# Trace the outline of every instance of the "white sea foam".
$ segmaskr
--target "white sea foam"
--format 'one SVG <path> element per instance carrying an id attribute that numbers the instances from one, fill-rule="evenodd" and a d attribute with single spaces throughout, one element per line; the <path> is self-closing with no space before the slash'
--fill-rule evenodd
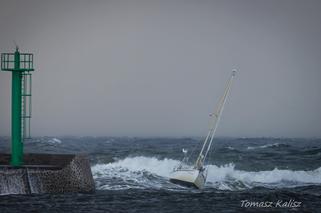
<path id="1" fill-rule="evenodd" d="M 63 142 L 61 140 L 56 138 L 51 138 L 53 139 L 48 140 L 48 143 L 55 144 L 59 144 Z"/>
<path id="2" fill-rule="evenodd" d="M 235 148 L 231 146 L 227 146 L 229 147 L 225 147 L 230 150 L 235 150 Z"/>
<path id="3" fill-rule="evenodd" d="M 169 177 L 171 172 L 175 166 L 179 163 L 179 161 L 165 158 L 166 159 L 160 160 L 154 157 L 146 157 L 140 156 L 138 157 L 129 157 L 112 163 L 106 164 L 99 164 L 92 167 L 92 171 L 94 175 L 94 177 L 98 175 L 106 173 L 107 175 L 109 170 L 117 170 L 124 171 L 137 172 L 146 171 L 159 176 L 165 177 Z"/>
<path id="4" fill-rule="evenodd" d="M 247 185 L 257 186 L 261 185 L 266 186 L 277 186 L 288 187 L 309 184 L 321 184 L 321 167 L 315 170 L 305 171 L 281 170 L 276 168 L 272 170 L 262 171 L 250 171 L 236 170 L 234 164 L 229 164 L 219 167 L 214 165 L 210 165 L 208 171 L 208 176 L 207 181 L 214 182 L 222 182 L 226 180 L 230 180 L 239 181 Z"/>
<path id="5" fill-rule="evenodd" d="M 272 147 L 277 147 L 281 145 L 279 143 L 275 143 L 273 144 L 267 144 L 259 146 L 250 146 L 246 148 L 249 150 L 258 149 L 262 149 Z"/>
<path id="6" fill-rule="evenodd" d="M 167 188 L 173 187 L 173 185 L 168 182 L 172 169 L 180 162 L 172 159 L 158 159 L 154 157 L 148 157 L 140 156 L 138 157 L 130 157 L 107 164 L 99 164 L 92 167 L 92 171 L 97 184 L 98 189 L 109 189 L 142 188 L 146 187 Z M 315 170 L 305 171 L 282 170 L 275 168 L 274 170 L 264 171 L 251 171 L 237 170 L 232 162 L 223 166 L 209 165 L 208 168 L 208 174 L 206 187 L 212 187 L 225 190 L 236 190 L 254 187 L 254 186 L 275 187 L 292 187 L 306 185 L 317 185 L 321 184 L 321 167 Z"/>

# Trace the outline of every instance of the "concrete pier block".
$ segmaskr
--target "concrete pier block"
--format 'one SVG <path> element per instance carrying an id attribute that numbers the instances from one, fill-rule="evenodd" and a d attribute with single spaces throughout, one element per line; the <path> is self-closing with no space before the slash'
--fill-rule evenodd
<path id="1" fill-rule="evenodd" d="M 77 192 L 85 192 L 89 193 L 95 191 L 95 186 L 88 159 L 86 155 L 71 155 L 49 154 L 26 154 L 24 157 L 24 166 L 17 168 L 9 165 L 10 155 L 8 154 L 0 154 L 0 194 L 19 194 L 42 193 L 54 193 Z"/>

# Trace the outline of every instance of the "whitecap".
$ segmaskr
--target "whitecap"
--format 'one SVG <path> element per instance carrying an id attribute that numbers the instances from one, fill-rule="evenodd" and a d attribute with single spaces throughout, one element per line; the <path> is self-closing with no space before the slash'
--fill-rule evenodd
<path id="1" fill-rule="evenodd" d="M 59 139 L 57 138 L 53 138 L 49 140 L 48 139 L 48 143 L 55 144 L 59 144 L 63 142 Z"/>
<path id="2" fill-rule="evenodd" d="M 168 180 L 174 167 L 180 162 L 180 161 L 166 158 L 164 159 L 159 159 L 152 157 L 139 156 L 137 157 L 130 157 L 106 164 L 98 164 L 92 167 L 92 172 L 98 189 L 117 189 L 140 188 L 159 188 L 172 189 L 176 185 L 169 183 Z M 321 167 L 317 169 L 308 171 L 300 171 L 284 169 L 284 170 L 276 168 L 272 170 L 260 171 L 247 171 L 235 169 L 235 165 L 232 163 L 220 166 L 214 165 L 208 165 L 208 172 L 206 188 L 214 188 L 222 190 L 240 190 L 260 186 L 274 188 L 285 188 L 309 185 L 321 185 Z"/>
<path id="3" fill-rule="evenodd" d="M 249 150 L 258 149 L 262 149 L 272 147 L 278 147 L 281 145 L 278 143 L 275 143 L 271 144 L 267 144 L 259 146 L 250 146 L 246 148 Z"/>

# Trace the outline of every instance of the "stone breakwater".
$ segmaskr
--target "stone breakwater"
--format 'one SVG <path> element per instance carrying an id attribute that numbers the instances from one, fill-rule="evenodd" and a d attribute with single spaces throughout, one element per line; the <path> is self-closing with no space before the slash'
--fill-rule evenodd
<path id="1" fill-rule="evenodd" d="M 15 168 L 9 165 L 10 158 L 10 154 L 0 154 L 0 194 L 20 194 L 43 193 L 56 193 L 79 192 L 91 193 L 95 191 L 95 186 L 91 170 L 89 161 L 86 155 L 70 155 L 48 154 L 26 154 L 24 157 L 24 166 Z"/>

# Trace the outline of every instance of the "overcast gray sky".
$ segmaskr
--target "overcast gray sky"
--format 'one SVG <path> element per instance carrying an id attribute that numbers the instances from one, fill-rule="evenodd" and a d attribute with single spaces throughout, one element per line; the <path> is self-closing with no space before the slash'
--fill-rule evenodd
<path id="1" fill-rule="evenodd" d="M 34 53 L 36 71 L 33 74 L 33 107 L 32 132 L 34 136 L 45 135 L 140 136 L 202 136 L 207 133 L 209 114 L 213 109 L 223 92 L 225 84 L 233 67 L 239 70 L 217 132 L 219 136 L 253 137 L 258 136 L 287 137 L 321 137 L 321 11 L 321 0 L 184 0 L 147 0 L 83 1 L 77 0 L 59 1 L 31 0 L 27 1 L 7 0 L 0 0 L 0 52 L 14 51 L 13 39 L 19 44 L 21 51 Z M 10 135 L 10 116 L 11 74 L 7 72 L 0 72 L 0 135 Z"/>

